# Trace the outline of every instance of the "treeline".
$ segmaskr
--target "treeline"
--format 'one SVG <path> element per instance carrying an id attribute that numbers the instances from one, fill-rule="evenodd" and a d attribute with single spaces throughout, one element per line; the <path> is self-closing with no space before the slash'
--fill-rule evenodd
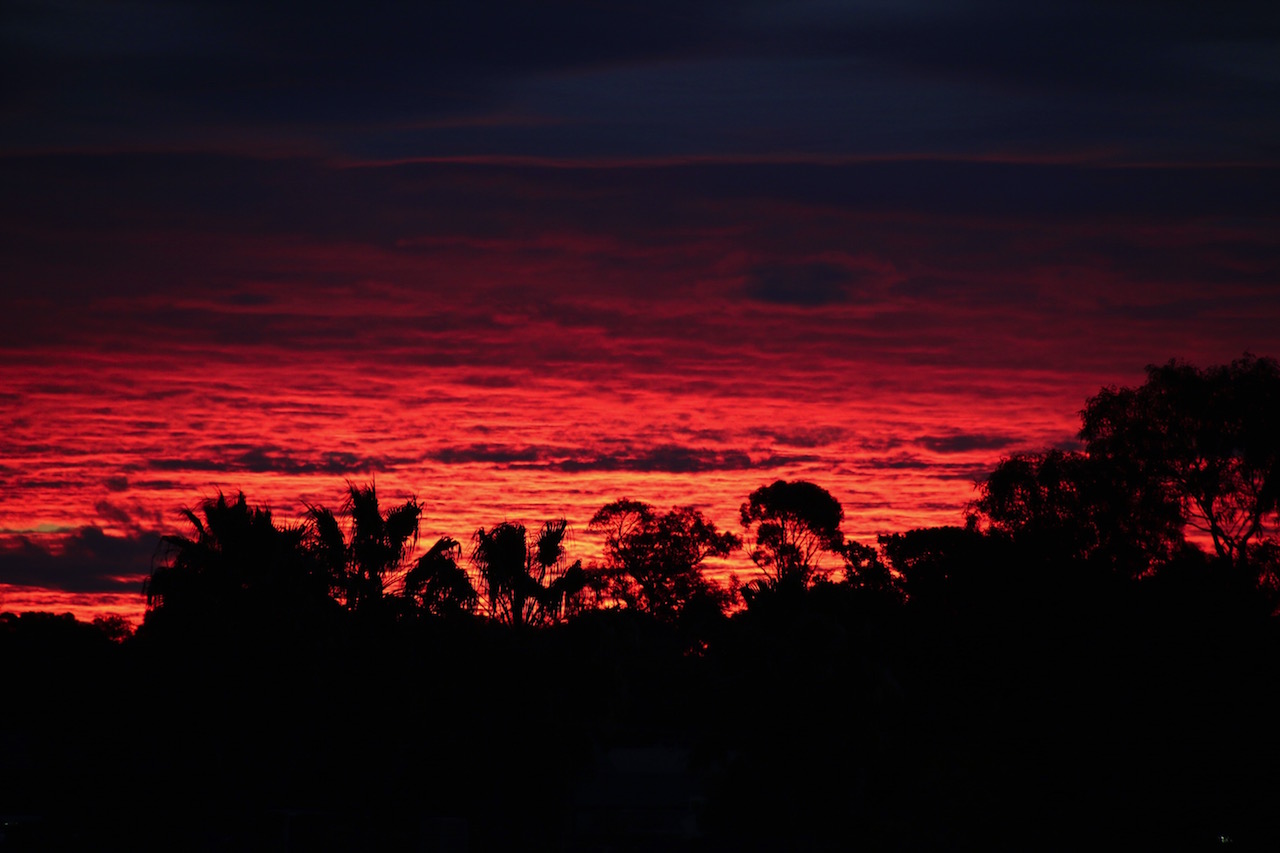
<path id="1" fill-rule="evenodd" d="M 565 546 L 570 527 L 564 518 L 544 522 L 535 532 L 513 521 L 477 530 L 466 548 L 453 538 L 441 537 L 412 562 L 405 557 L 417 547 L 420 505 L 414 500 L 383 510 L 374 486 L 348 484 L 347 500 L 338 514 L 324 507 L 309 507 L 307 521 L 298 525 L 276 525 L 269 509 L 250 505 L 243 493 L 231 498 L 221 494 L 186 512 L 193 532 L 163 537 L 164 552 L 145 587 L 148 607 L 143 631 L 261 632 L 285 624 L 292 630 L 308 620 L 347 619 L 357 622 L 477 618 L 520 629 L 551 626 L 596 610 L 628 610 L 672 624 L 729 612 L 772 595 L 800 594 L 817 583 L 832 582 L 818 567 L 824 557 L 844 565 L 838 582 L 900 598 L 892 571 L 867 549 L 842 535 L 843 510 L 836 498 L 809 481 L 778 481 L 754 491 L 740 510 L 749 553 L 762 574 L 745 585 L 720 586 L 702 572 L 707 558 L 727 557 L 744 547 L 744 537 L 720 530 L 694 506 L 661 511 L 642 502 L 622 498 L 602 507 L 588 525 L 604 538 L 603 560 L 584 566 L 580 559 L 571 562 Z"/>
<path id="2" fill-rule="evenodd" d="M 1276 619 L 1277 489 L 1280 484 L 1280 369 L 1273 360 L 1250 357 L 1204 371 L 1176 362 L 1151 368 L 1142 387 L 1104 389 L 1085 404 L 1080 448 L 1006 457 L 980 486 L 962 524 L 882 535 L 874 545 L 846 539 L 840 502 L 816 483 L 779 480 L 746 496 L 736 532 L 722 530 L 692 507 L 663 510 L 625 499 L 605 505 L 588 523 L 605 541 L 602 559 L 586 566 L 566 552 L 566 522 L 555 519 L 534 532 L 511 522 L 433 544 L 413 560 L 419 508 L 414 500 L 384 509 L 371 486 L 351 486 L 339 512 L 312 506 L 303 525 L 279 525 L 242 496 L 220 496 L 188 513 L 191 531 L 170 537 L 147 585 L 148 613 L 136 635 L 108 640 L 103 629 L 31 616 L 5 618 L 0 647 L 8 661 L 0 811 L 35 815 L 27 834 L 37 849 L 137 849 L 139 845 L 242 850 L 830 850 L 1077 849 L 1107 845 L 1145 849 L 1278 848 L 1280 836 L 1271 817 L 1280 785 L 1280 620 Z M 703 576 L 702 563 L 742 548 L 761 572 L 746 584 L 720 587 Z"/>
<path id="3" fill-rule="evenodd" d="M 1179 572 L 1212 570 L 1257 594 L 1259 606 L 1274 606 L 1277 583 L 1277 499 L 1280 495 L 1280 370 L 1274 360 L 1249 357 L 1203 371 L 1177 361 L 1151 369 L 1141 388 L 1107 388 L 1088 401 L 1082 413 L 1081 449 L 1019 454 L 1003 459 L 981 486 L 963 525 L 880 535 L 876 548 L 844 538 L 842 505 L 829 493 L 813 483 L 780 481 L 753 491 L 739 511 L 744 536 L 720 530 L 692 506 L 664 511 L 626 498 L 606 505 L 588 523 L 605 541 L 603 562 L 585 567 L 566 554 L 566 519 L 547 521 L 535 532 L 511 521 L 476 531 L 467 545 L 442 537 L 409 566 L 404 559 L 417 545 L 420 505 L 414 500 L 383 510 L 373 485 L 351 485 L 341 512 L 310 506 L 304 524 L 278 527 L 267 509 L 250 506 L 244 495 L 215 498 L 186 513 L 193 532 L 165 537 L 167 553 L 147 584 L 148 626 L 178 619 L 186 626 L 289 621 L 336 608 L 367 619 L 480 616 L 515 627 L 551 625 L 591 609 L 624 608 L 675 623 L 687 615 L 755 606 L 831 583 L 883 598 L 939 607 L 969 597 L 1014 596 L 1030 583 L 1069 587 L 1087 577 L 1136 580 Z M 741 587 L 720 588 L 703 577 L 702 563 L 744 547 L 762 575 Z"/>

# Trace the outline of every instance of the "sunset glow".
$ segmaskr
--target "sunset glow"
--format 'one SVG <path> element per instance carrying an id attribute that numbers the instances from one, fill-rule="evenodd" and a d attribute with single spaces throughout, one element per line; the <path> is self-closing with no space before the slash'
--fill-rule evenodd
<path id="1" fill-rule="evenodd" d="M 419 499 L 424 544 L 502 521 L 570 520 L 577 557 L 599 556 L 586 522 L 607 501 L 626 496 L 661 507 L 695 504 L 722 528 L 738 531 L 737 508 L 753 488 L 782 477 L 813 480 L 843 502 L 846 535 L 870 543 L 880 533 L 961 522 L 975 483 L 1003 456 L 1019 450 L 1073 446 L 1082 404 L 1103 385 L 1141 383 L 1144 365 L 1176 357 L 1203 364 L 1280 351 L 1277 229 L 1273 55 L 1186 53 L 1208 82 L 1190 92 L 1137 51 L 1128 17 L 1092 41 L 1094 54 L 1119 57 L 1120 84 L 1056 65 L 1029 76 L 1014 52 L 964 59 L 913 47 L 896 55 L 863 33 L 931 34 L 944 16 L 909 21 L 869 9 L 824 22 L 812 4 L 740 10 L 733 22 L 609 22 L 593 48 L 569 39 L 548 11 L 546 56 L 523 53 L 524 25 L 458 20 L 461 44 L 485 31 L 486 60 L 443 42 L 436 53 L 389 37 L 417 23 L 370 19 L 371 36 L 350 35 L 351 79 L 337 80 L 328 54 L 295 43 L 282 15 L 249 32 L 225 16 L 179 4 L 167 26 L 127 30 L 138 42 L 86 44 L 81 29 L 33 7 L 27 27 L 4 30 L 29 63 L 28 90 L 6 102 L 0 160 L 3 275 L 0 355 L 0 610 L 142 613 L 141 586 L 161 534 L 184 529 L 180 511 L 223 489 L 298 521 L 309 504 L 339 507 L 347 482 L 373 482 L 388 500 Z M 805 35 L 834 27 L 860 38 L 799 54 Z M 144 71 L 94 77 L 98 55 L 135 58 Z M 755 571 L 742 555 L 715 567 L 722 577 Z M 273 49 L 304 64 L 287 75 Z M 211 64 L 189 69 L 188 47 Z"/>

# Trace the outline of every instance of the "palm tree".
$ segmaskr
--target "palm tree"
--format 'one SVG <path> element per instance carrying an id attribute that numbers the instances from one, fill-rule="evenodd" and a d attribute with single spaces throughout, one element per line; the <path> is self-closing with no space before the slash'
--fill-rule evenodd
<path id="1" fill-rule="evenodd" d="M 193 529 L 192 535 L 173 534 L 162 537 L 162 552 L 145 587 L 149 612 L 162 610 L 185 619 L 228 621 L 251 615 L 267 619 L 277 618 L 282 610 L 319 605 L 327 596 L 327 586 L 323 574 L 316 571 L 304 548 L 305 529 L 301 526 L 276 527 L 268 508 L 249 506 L 243 492 L 230 501 L 222 492 L 193 509 L 182 510 Z"/>
<path id="2" fill-rule="evenodd" d="M 579 560 L 568 566 L 563 544 L 569 529 L 564 518 L 544 523 L 530 547 L 525 526 L 505 521 L 488 531 L 481 527 L 475 535 L 471 559 L 482 581 L 490 617 L 515 626 L 550 623 L 571 612 L 586 585 L 586 575 Z"/>
<path id="3" fill-rule="evenodd" d="M 478 596 L 466 572 L 458 563 L 461 556 L 461 544 L 449 537 L 442 537 L 420 558 L 404 577 L 402 595 L 415 609 L 437 616 L 452 616 L 472 612 L 478 603 Z"/>
<path id="4" fill-rule="evenodd" d="M 374 484 L 358 486 L 348 482 L 348 494 L 341 512 L 349 521 L 349 535 L 345 535 L 338 518 L 332 511 L 322 507 L 308 507 L 310 519 L 308 534 L 311 551 L 325 569 L 332 593 L 350 610 L 359 611 L 378 606 L 382 601 L 389 581 L 403 573 L 403 557 L 417 544 L 421 509 L 414 498 L 385 512 L 381 511 Z"/>

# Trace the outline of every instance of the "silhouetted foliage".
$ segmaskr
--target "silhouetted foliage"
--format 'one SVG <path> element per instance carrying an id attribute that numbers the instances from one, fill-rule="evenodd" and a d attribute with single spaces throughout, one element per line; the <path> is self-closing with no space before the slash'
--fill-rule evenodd
<path id="1" fill-rule="evenodd" d="M 1006 565 L 989 539 L 973 527 L 945 526 L 915 529 L 905 532 L 878 536 L 878 540 L 891 567 L 903 580 L 903 588 L 910 603 L 930 606 L 964 604 L 987 599 L 994 593 L 1002 597 L 1010 581 Z"/>
<path id="2" fill-rule="evenodd" d="M 749 555 L 765 574 L 769 584 L 780 586 L 795 585 L 801 587 L 807 585 L 823 552 L 838 553 L 844 541 L 840 526 L 843 520 L 843 510 L 839 502 L 826 490 L 810 482 L 779 480 L 754 491 L 740 509 L 741 525 L 750 531 L 756 543 Z"/>
<path id="3" fill-rule="evenodd" d="M 275 622 L 290 613 L 323 607 L 328 601 L 328 581 L 303 549 L 305 531 L 301 526 L 275 527 L 269 509 L 249 506 L 242 492 L 231 502 L 221 493 L 201 504 L 198 511 L 187 509 L 182 512 L 194 529 L 191 536 L 176 534 L 163 536 L 163 552 L 145 586 L 149 621 L 160 613 L 192 625 L 234 627 L 249 623 L 260 625 Z"/>
<path id="4" fill-rule="evenodd" d="M 1138 388 L 1106 388 L 1086 402 L 1081 433 L 1090 456 L 1134 475 L 1126 480 L 1180 503 L 1183 520 L 1209 537 L 1217 556 L 1233 567 L 1248 563 L 1250 548 L 1274 535 L 1277 528 L 1277 499 L 1280 495 L 1280 367 L 1274 360 L 1248 355 L 1229 364 L 1201 370 L 1177 360 L 1147 368 L 1148 380 Z"/>
<path id="5" fill-rule="evenodd" d="M 110 640 L 117 643 L 122 643 L 134 634 L 134 628 L 125 617 L 117 614 L 95 616 L 91 624 Z"/>
<path id="6" fill-rule="evenodd" d="M 60 653 L 72 650 L 101 649 L 107 641 L 119 641 L 103 628 L 97 617 L 90 625 L 79 621 L 70 613 L 57 614 L 43 611 L 17 612 L 0 612 L 0 641 L 5 642 L 5 652 L 46 652 L 51 650 Z M 13 666 L 25 664 L 20 653 L 6 656 L 6 664 Z"/>
<path id="7" fill-rule="evenodd" d="M 845 540 L 840 549 L 840 553 L 844 560 L 844 584 L 855 590 L 890 599 L 897 599 L 901 591 L 892 571 L 875 548 L 852 540 Z"/>
<path id="8" fill-rule="evenodd" d="M 458 564 L 461 557 L 461 545 L 450 537 L 442 537 L 420 557 L 405 576 L 403 584 L 403 594 L 423 612 L 439 616 L 457 616 L 472 612 L 478 604 L 478 595 L 465 570 Z"/>
<path id="9" fill-rule="evenodd" d="M 1004 458 L 979 487 L 979 495 L 969 507 L 973 516 L 987 531 L 1007 536 L 1028 552 L 1056 562 L 1084 561 L 1134 577 L 1140 577 L 1171 558 L 1183 544 L 1182 519 L 1178 501 L 1166 491 L 1135 479 L 1127 461 L 1119 465 L 1084 453 L 1052 450 L 1042 453 L 1023 453 Z"/>
<path id="10" fill-rule="evenodd" d="M 344 534 L 338 518 L 332 511 L 322 507 L 309 507 L 310 521 L 308 539 L 310 552 L 326 570 L 332 591 L 350 611 L 362 611 L 382 606 L 388 582 L 401 576 L 405 554 L 417 543 L 421 509 L 414 498 L 385 512 L 381 510 L 374 485 L 358 486 L 348 482 L 348 494 L 341 513 L 348 521 L 349 534 Z"/>
<path id="11" fill-rule="evenodd" d="M 605 533 L 605 569 L 609 574 L 608 593 L 625 605 L 667 620 L 676 620 L 691 603 L 723 610 L 730 602 L 732 594 L 705 579 L 700 567 L 708 557 L 725 557 L 741 546 L 741 539 L 732 533 L 721 532 L 694 507 L 678 507 L 660 515 L 644 502 L 621 499 L 606 505 L 592 517 L 590 528 Z"/>
<path id="12" fill-rule="evenodd" d="M 575 611 L 579 599 L 588 582 L 580 560 L 568 565 L 564 545 L 569 526 L 564 518 L 543 523 L 530 548 L 525 525 L 505 521 L 487 531 L 483 527 L 475 534 L 471 559 L 484 584 L 485 603 L 491 618 L 513 626 L 549 624 Z"/>

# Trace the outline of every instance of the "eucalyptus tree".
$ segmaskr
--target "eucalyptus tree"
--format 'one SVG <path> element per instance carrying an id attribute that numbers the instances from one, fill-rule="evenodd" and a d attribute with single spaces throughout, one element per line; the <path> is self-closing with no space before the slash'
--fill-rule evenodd
<path id="1" fill-rule="evenodd" d="M 741 523 L 755 541 L 749 555 L 766 576 L 766 584 L 774 587 L 795 586 L 802 588 L 808 585 L 823 553 L 840 554 L 844 540 L 841 530 L 843 510 L 838 500 L 824 489 L 810 482 L 779 480 L 754 490 L 740 509 Z"/>
<path id="2" fill-rule="evenodd" d="M 890 566 L 877 549 L 851 539 L 846 539 L 839 550 L 844 562 L 843 583 L 849 588 L 895 601 L 901 601 L 900 578 L 895 576 Z"/>
<path id="3" fill-rule="evenodd" d="M 1280 367 L 1275 360 L 1247 355 L 1228 364 L 1201 370 L 1178 360 L 1147 368 L 1147 382 L 1136 388 L 1105 388 L 1085 404 L 1080 435 L 1090 456 L 1126 473 L 1126 479 L 1163 492 L 1181 505 L 1182 520 L 1207 540 L 1216 556 L 1232 567 L 1249 563 L 1251 551 L 1269 552 L 1280 529 Z"/>
<path id="4" fill-rule="evenodd" d="M 1077 451 L 1050 450 L 1037 453 L 1017 453 L 1003 459 L 978 487 L 978 497 L 968 506 L 970 517 L 987 532 L 1010 539 L 1028 554 L 1055 562 L 1086 563 L 1132 577 L 1141 577 L 1169 560 L 1184 544 L 1182 507 L 1177 494 L 1147 477 L 1137 475 L 1130 459 L 1114 460 Z"/>
<path id="5" fill-rule="evenodd" d="M 667 620 L 676 620 L 690 603 L 703 602 L 722 609 L 730 602 L 730 593 L 709 581 L 702 573 L 702 564 L 710 557 L 727 557 L 743 545 L 741 538 L 729 532 L 721 532 L 694 507 L 677 507 L 665 513 L 658 513 L 647 503 L 623 499 L 608 503 L 593 516 L 588 527 L 605 535 L 605 567 L 609 577 L 608 592 L 625 605 Z"/>

